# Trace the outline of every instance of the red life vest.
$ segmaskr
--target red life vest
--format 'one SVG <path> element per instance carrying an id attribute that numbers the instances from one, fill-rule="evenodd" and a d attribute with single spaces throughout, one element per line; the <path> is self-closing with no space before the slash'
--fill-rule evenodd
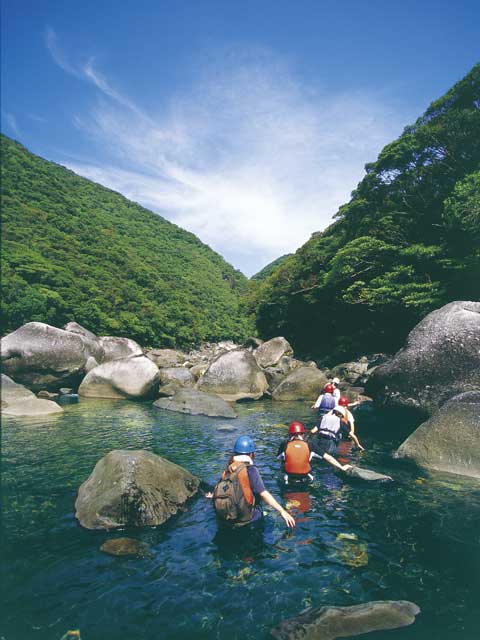
<path id="1" fill-rule="evenodd" d="M 294 439 L 289 441 L 285 450 L 285 460 L 284 467 L 286 473 L 299 474 L 307 474 L 311 471 L 310 460 L 310 450 L 308 445 L 304 440 Z"/>

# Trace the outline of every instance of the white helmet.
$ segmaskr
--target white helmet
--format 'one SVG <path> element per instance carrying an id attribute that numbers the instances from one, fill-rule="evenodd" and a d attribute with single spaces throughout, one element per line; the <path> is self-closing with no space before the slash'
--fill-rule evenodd
<path id="1" fill-rule="evenodd" d="M 345 419 L 347 416 L 346 409 L 343 407 L 339 405 L 336 405 L 334 409 L 332 411 L 340 413 Z"/>
<path id="2" fill-rule="evenodd" d="M 332 384 L 339 385 L 340 381 L 338 377 L 334 377 L 332 380 Z"/>

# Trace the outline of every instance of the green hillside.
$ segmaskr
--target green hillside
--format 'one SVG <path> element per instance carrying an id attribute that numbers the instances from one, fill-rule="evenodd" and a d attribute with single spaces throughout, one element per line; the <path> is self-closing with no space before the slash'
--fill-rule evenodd
<path id="1" fill-rule="evenodd" d="M 250 281 L 251 280 L 260 282 L 265 280 L 272 274 L 275 269 L 285 262 L 286 259 L 293 254 L 285 254 L 268 264 L 257 273 L 251 277 Z"/>
<path id="2" fill-rule="evenodd" d="M 30 320 L 43 321 L 59 327 L 73 319 L 97 333 L 128 336 L 147 346 L 175 345 L 184 346 L 206 340 L 241 339 L 249 333 L 248 323 L 240 305 L 240 296 L 246 287 L 247 279 L 193 235 L 112 191 L 85 179 L 62 167 L 33 155 L 17 143 L 2 135 L 2 329 L 4 334 Z"/>
<path id="3" fill-rule="evenodd" d="M 260 335 L 265 338 L 280 334 L 285 336 L 299 352 L 334 359 L 380 350 L 392 351 L 402 344 L 408 331 L 430 311 L 454 299 L 480 299 L 480 65 L 476 65 L 467 76 L 427 109 L 425 113 L 396 140 L 384 148 L 376 161 L 366 166 L 366 175 L 352 195 L 352 199 L 337 212 L 335 222 L 322 233 L 316 234 L 259 286 L 256 282 L 250 298 Z"/>

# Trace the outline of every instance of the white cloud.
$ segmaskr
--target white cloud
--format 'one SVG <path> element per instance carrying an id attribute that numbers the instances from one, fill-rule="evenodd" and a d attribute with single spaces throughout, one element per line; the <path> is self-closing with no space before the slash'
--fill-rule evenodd
<path id="1" fill-rule="evenodd" d="M 174 95 L 155 117 L 145 115 L 135 103 L 112 88 L 111 84 L 93 68 L 93 61 L 82 67 L 82 74 L 107 96 L 93 105 L 90 114 L 75 115 L 75 122 L 101 145 L 103 155 L 109 158 L 108 166 L 91 163 L 66 163 L 75 171 L 119 191 L 194 233 L 243 271 L 250 275 L 278 256 L 293 251 L 306 241 L 313 232 L 325 228 L 340 205 L 348 200 L 351 191 L 362 177 L 365 162 L 374 160 L 383 145 L 399 134 L 406 119 L 385 104 L 381 97 L 360 93 L 332 94 L 304 86 L 284 63 L 269 55 L 260 55 L 260 63 L 247 56 L 225 66 L 221 65 L 201 72 L 188 91 Z"/>
<path id="2" fill-rule="evenodd" d="M 2 110 L 2 116 L 5 121 L 10 132 L 19 138 L 21 138 L 22 134 L 17 122 L 15 115 L 9 112 Z"/>

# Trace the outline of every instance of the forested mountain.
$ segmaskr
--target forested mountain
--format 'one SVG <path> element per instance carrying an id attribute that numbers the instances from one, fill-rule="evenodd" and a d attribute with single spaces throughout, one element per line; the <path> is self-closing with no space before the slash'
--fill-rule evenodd
<path id="1" fill-rule="evenodd" d="M 241 339 L 248 333 L 248 323 L 240 305 L 240 296 L 246 287 L 247 279 L 193 235 L 114 192 L 79 176 L 63 167 L 33 155 L 17 143 L 2 135 L 1 139 L 2 155 L 2 331 L 6 333 L 28 321 L 37 320 L 60 326 L 73 319 L 97 333 L 128 336 L 147 346 L 177 345 L 184 346 L 206 340 Z"/>
<path id="2" fill-rule="evenodd" d="M 251 280 L 260 281 L 266 280 L 273 272 L 276 268 L 280 266 L 286 259 L 293 254 L 286 254 L 282 256 L 271 262 L 261 269 L 261 270 L 251 277 Z"/>
<path id="3" fill-rule="evenodd" d="M 430 311 L 454 299 L 478 300 L 480 293 L 480 65 L 476 65 L 467 76 L 427 109 L 425 113 L 396 140 L 384 148 L 375 162 L 366 165 L 366 175 L 352 194 L 352 199 L 337 212 L 335 222 L 322 233 L 316 234 L 291 257 L 281 264 L 264 283 L 253 283 L 253 304 L 258 330 L 263 338 L 283 334 L 299 352 L 335 360 L 367 352 L 398 349 L 409 330 Z"/>

